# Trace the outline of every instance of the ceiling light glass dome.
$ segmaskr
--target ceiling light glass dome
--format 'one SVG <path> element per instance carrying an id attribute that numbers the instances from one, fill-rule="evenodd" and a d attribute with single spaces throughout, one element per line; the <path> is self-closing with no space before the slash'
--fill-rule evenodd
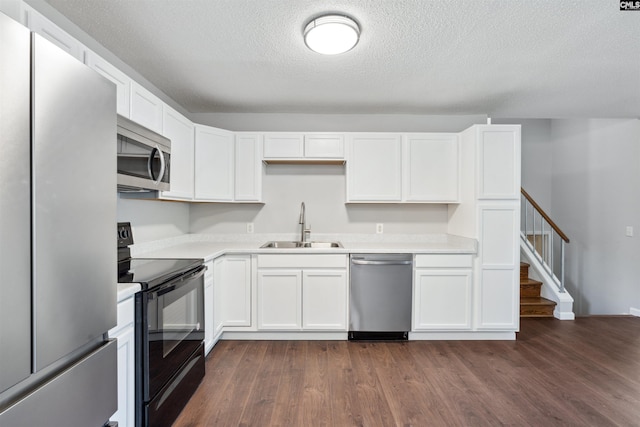
<path id="1" fill-rule="evenodd" d="M 359 39 L 360 31 L 358 24 L 352 19 L 346 16 L 338 15 L 325 15 L 312 20 L 306 26 L 304 32 L 304 37 L 306 45 L 315 52 L 327 55 L 332 55 L 346 52 L 353 48 L 357 43 Z"/>

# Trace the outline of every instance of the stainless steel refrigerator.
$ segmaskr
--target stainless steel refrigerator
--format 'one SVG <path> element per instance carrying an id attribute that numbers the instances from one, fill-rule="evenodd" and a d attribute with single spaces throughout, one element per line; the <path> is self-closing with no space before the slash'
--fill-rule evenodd
<path id="1" fill-rule="evenodd" d="M 116 324 L 116 252 L 114 234 L 116 223 L 116 113 L 115 86 L 44 39 L 0 13 L 0 427 L 78 427 L 103 426 L 117 409 L 117 343 L 106 339 L 105 333 Z"/>

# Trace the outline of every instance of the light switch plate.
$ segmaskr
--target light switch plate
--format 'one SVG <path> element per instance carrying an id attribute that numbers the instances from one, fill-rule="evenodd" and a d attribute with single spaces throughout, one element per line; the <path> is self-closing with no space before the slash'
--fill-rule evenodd
<path id="1" fill-rule="evenodd" d="M 382 234 L 383 232 L 383 224 L 381 223 L 377 223 L 376 226 L 376 233 L 378 234 Z"/>
<path id="2" fill-rule="evenodd" d="M 627 226 L 626 229 L 626 236 L 629 237 L 633 237 L 634 233 L 633 226 Z"/>

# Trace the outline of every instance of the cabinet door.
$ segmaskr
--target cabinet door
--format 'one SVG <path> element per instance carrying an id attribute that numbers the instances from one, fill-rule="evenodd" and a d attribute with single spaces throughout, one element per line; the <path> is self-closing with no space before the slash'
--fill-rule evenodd
<path id="1" fill-rule="evenodd" d="M 303 317 L 302 328 L 308 330 L 347 330 L 347 310 L 348 284 L 345 270 L 304 270 L 302 284 L 302 313 Z"/>
<path id="2" fill-rule="evenodd" d="M 232 132 L 206 126 L 196 125 L 195 138 L 195 200 L 222 201 L 232 201 L 234 194 L 234 136 Z"/>
<path id="3" fill-rule="evenodd" d="M 478 329 L 509 330 L 517 330 L 519 323 L 519 263 L 520 249 L 519 245 L 520 211 L 518 202 L 482 204 L 479 208 L 479 246 L 478 255 L 480 264 L 478 293 L 476 299 L 477 303 Z"/>
<path id="4" fill-rule="evenodd" d="M 85 49 L 83 45 L 77 40 L 29 6 L 25 6 L 25 10 L 27 15 L 27 26 L 33 31 L 42 36 L 84 64 L 84 53 Z"/>
<path id="5" fill-rule="evenodd" d="M 458 137 L 454 134 L 443 134 L 434 133 L 430 134 L 411 134 L 407 136 L 405 155 L 405 201 L 441 202 L 456 202 L 458 198 L 459 179 L 458 181 L 459 150 Z"/>
<path id="6" fill-rule="evenodd" d="M 205 277 L 204 298 L 204 310 L 205 334 L 204 339 L 205 351 L 205 355 L 207 355 L 213 347 L 214 343 L 214 294 L 213 277 L 208 275 L 208 271 Z"/>
<path id="7" fill-rule="evenodd" d="M 378 134 L 352 135 L 348 142 L 349 148 L 349 155 L 347 163 L 347 201 L 401 201 L 402 195 L 402 141 L 400 135 Z"/>
<path id="8" fill-rule="evenodd" d="M 133 324 L 131 326 L 120 331 L 115 337 L 118 343 L 117 356 L 118 408 L 117 412 L 109 420 L 118 422 L 118 425 L 124 427 L 135 427 L 135 421 L 135 334 Z"/>
<path id="9" fill-rule="evenodd" d="M 251 260 L 250 256 L 225 256 L 222 260 L 222 276 L 220 282 L 221 287 L 220 291 L 222 326 L 251 326 Z"/>
<path id="10" fill-rule="evenodd" d="M 304 156 L 307 158 L 331 158 L 340 159 L 344 158 L 344 136 L 339 134 L 311 134 L 305 135 L 304 142 Z"/>
<path id="11" fill-rule="evenodd" d="M 117 113 L 128 118 L 130 117 L 130 104 L 131 80 L 128 76 L 92 51 L 87 51 L 86 64 L 93 69 L 116 85 L 117 101 Z"/>
<path id="12" fill-rule="evenodd" d="M 414 317 L 413 326 L 414 330 L 455 330 L 471 328 L 471 291 L 472 275 L 471 270 L 444 270 L 435 269 L 431 270 L 416 270 L 414 281 Z"/>
<path id="13" fill-rule="evenodd" d="M 264 270 L 258 272 L 258 329 L 265 330 L 299 330 L 301 327 L 301 288 L 302 272 L 299 270 Z"/>
<path id="14" fill-rule="evenodd" d="M 520 200 L 520 163 L 520 125 L 487 125 L 478 127 L 478 148 L 479 152 L 478 159 L 479 163 L 478 172 L 478 199 L 503 199 Z"/>
<path id="15" fill-rule="evenodd" d="M 261 136 L 257 134 L 237 134 L 235 144 L 235 186 L 234 193 L 236 201 L 260 201 L 262 198 L 262 164 L 260 151 L 261 145 Z"/>
<path id="16" fill-rule="evenodd" d="M 163 135 L 171 140 L 170 184 L 170 191 L 166 191 L 161 194 L 163 198 L 171 198 L 191 200 L 194 196 L 194 125 L 186 118 L 168 106 L 164 105 L 163 110 Z"/>
<path id="17" fill-rule="evenodd" d="M 224 277 L 223 272 L 224 266 L 224 262 L 223 258 L 218 258 L 213 263 L 212 274 L 213 272 L 213 328 L 214 342 L 219 337 L 223 330 L 224 321 L 223 316 L 223 301 L 222 301 L 224 286 L 223 281 Z"/>
<path id="18" fill-rule="evenodd" d="M 131 92 L 130 119 L 146 127 L 155 132 L 161 134 L 163 129 L 162 123 L 163 115 L 163 104 L 161 100 L 146 89 L 134 81 L 132 81 Z"/>
<path id="19" fill-rule="evenodd" d="M 292 133 L 290 134 L 266 134 L 264 137 L 264 158 L 302 158 L 304 154 L 303 151 L 303 134 Z"/>

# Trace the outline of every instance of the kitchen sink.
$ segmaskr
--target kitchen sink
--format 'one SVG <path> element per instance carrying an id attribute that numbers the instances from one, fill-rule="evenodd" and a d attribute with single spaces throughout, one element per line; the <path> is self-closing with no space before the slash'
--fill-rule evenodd
<path id="1" fill-rule="evenodd" d="M 343 248 L 342 244 L 339 242 L 325 242 L 313 241 L 309 242 L 293 241 L 270 241 L 260 247 L 262 248 L 275 248 L 279 249 L 294 248 Z"/>

